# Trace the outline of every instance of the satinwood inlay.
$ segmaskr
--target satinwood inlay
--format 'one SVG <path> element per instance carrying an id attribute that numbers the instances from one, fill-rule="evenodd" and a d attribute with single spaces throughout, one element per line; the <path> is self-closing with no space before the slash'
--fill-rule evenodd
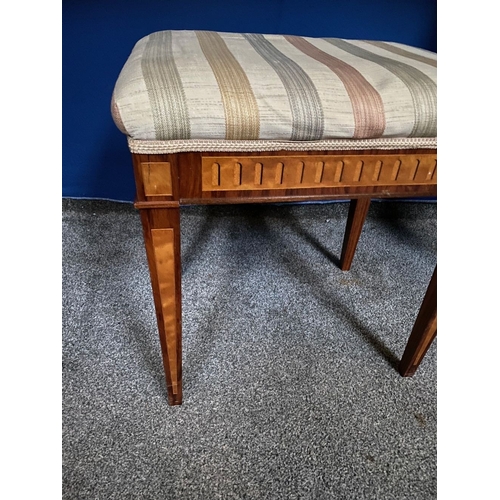
<path id="1" fill-rule="evenodd" d="M 172 187 L 171 166 L 169 162 L 143 162 L 141 165 L 142 178 L 144 187 L 144 193 L 146 197 L 163 196 L 172 196 Z"/>
<path id="2" fill-rule="evenodd" d="M 397 181 L 400 169 L 401 164 L 401 160 L 397 159 L 394 163 L 392 170 L 391 180 L 393 181 Z"/>
<path id="3" fill-rule="evenodd" d="M 177 384 L 179 367 L 177 350 L 177 334 L 176 325 L 177 321 L 176 306 L 176 291 L 175 266 L 180 264 L 175 262 L 174 239 L 174 229 L 167 228 L 165 229 L 151 229 L 151 235 L 154 252 L 158 283 L 160 291 L 161 303 L 168 356 L 169 365 L 172 381 L 172 390 L 174 394 L 178 394 L 178 388 Z"/>
<path id="4" fill-rule="evenodd" d="M 202 192 L 224 191 L 248 191 L 258 189 L 298 189 L 359 186 L 430 184 L 436 184 L 436 153 L 422 153 L 418 154 L 357 155 L 307 156 L 243 156 L 239 157 L 227 156 L 202 156 Z"/>

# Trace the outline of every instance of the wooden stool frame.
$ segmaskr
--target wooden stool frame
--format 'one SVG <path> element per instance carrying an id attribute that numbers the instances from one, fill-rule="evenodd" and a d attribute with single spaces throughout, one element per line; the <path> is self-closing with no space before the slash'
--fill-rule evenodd
<path id="1" fill-rule="evenodd" d="M 351 200 L 342 249 L 340 266 L 343 271 L 350 269 L 357 245 L 372 198 L 409 198 L 437 196 L 437 149 L 391 149 L 387 150 L 242 152 L 209 152 L 158 154 L 132 154 L 137 194 L 135 207 L 140 210 L 159 332 L 169 403 L 176 406 L 182 403 L 182 343 L 180 233 L 180 206 L 190 204 L 227 204 L 292 202 L 322 200 Z M 406 367 L 400 366 L 400 374 L 407 376 L 414 373 L 423 356 L 421 342 L 408 343 L 405 354 Z M 425 334 L 426 351 L 434 337 Z"/>

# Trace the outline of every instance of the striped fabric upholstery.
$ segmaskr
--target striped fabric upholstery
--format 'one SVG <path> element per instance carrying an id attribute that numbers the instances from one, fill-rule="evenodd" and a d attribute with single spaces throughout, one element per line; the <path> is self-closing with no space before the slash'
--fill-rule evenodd
<path id="1" fill-rule="evenodd" d="M 313 141 L 333 139 L 351 139 L 437 137 L 437 55 L 431 52 L 397 43 L 278 35 L 244 34 L 198 31 L 160 31 L 145 37 L 137 43 L 119 76 L 112 97 L 112 116 L 118 128 L 132 140 L 252 140 Z"/>

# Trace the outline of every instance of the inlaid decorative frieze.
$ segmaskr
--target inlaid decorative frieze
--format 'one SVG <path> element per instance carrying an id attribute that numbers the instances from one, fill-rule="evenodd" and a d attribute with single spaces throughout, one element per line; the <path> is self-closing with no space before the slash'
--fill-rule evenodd
<path id="1" fill-rule="evenodd" d="M 283 157 L 277 156 L 207 156 L 202 158 L 202 191 L 238 191 L 284 189 L 303 189 L 358 186 L 430 184 L 437 184 L 437 154 L 405 155 L 380 155 L 290 156 Z"/>

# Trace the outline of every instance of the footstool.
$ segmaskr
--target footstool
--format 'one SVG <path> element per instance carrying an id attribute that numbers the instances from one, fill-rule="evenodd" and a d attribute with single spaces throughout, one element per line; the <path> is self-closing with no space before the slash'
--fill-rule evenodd
<path id="1" fill-rule="evenodd" d="M 137 192 L 135 206 L 140 211 L 160 337 L 169 403 L 173 405 L 182 403 L 180 207 L 186 204 L 219 204 L 293 202 L 342 199 L 351 200 L 341 255 L 341 269 L 349 270 L 370 202 L 372 198 L 433 197 L 437 196 L 437 113 L 436 54 L 400 43 L 277 35 L 247 34 L 200 31 L 160 31 L 148 35 L 136 43 L 117 80 L 112 97 L 111 110 L 115 124 L 126 135 L 133 162 Z"/>

